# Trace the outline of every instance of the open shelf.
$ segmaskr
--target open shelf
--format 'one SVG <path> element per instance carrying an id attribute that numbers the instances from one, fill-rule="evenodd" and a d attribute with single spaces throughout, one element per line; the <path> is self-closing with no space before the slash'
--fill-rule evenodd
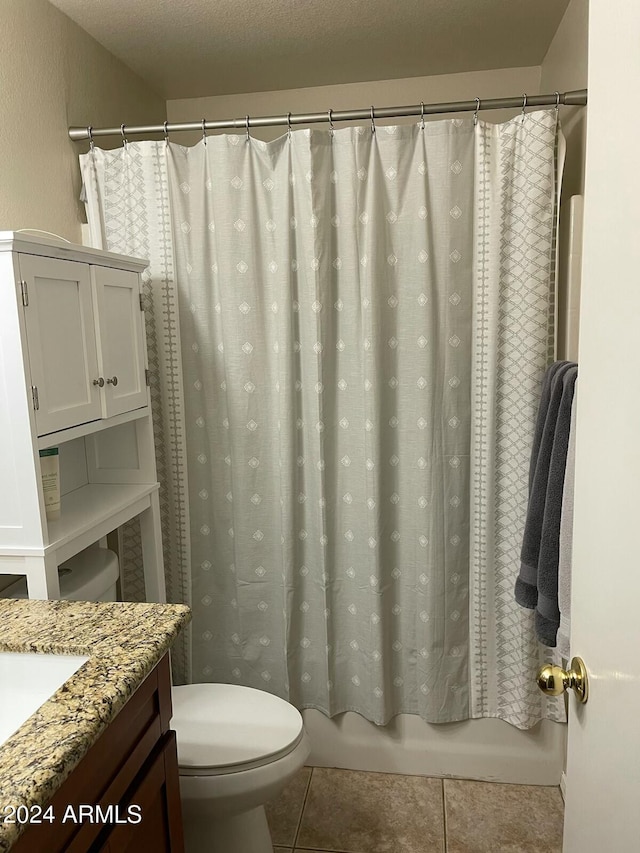
<path id="1" fill-rule="evenodd" d="M 45 548 L 45 553 L 52 551 L 65 551 L 76 542 L 80 542 L 87 533 L 96 541 L 108 532 L 141 512 L 140 504 L 149 505 L 149 496 L 159 488 L 158 483 L 150 484 L 88 484 L 63 496 L 61 502 L 61 519 L 48 522 L 49 543 Z M 85 546 L 82 546 L 61 557 L 61 562 Z"/>

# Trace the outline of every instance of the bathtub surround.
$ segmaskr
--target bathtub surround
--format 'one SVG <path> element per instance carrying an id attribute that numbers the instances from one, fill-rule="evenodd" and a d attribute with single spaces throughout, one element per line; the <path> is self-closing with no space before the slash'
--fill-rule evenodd
<path id="1" fill-rule="evenodd" d="M 576 419 L 577 403 L 577 379 L 576 381 L 571 412 L 571 422 L 563 493 L 561 519 L 559 538 L 558 593 L 558 605 L 560 612 L 560 620 L 557 636 L 557 646 L 559 655 L 570 660 L 571 609 L 571 584 L 572 562 L 573 532 L 573 516 L 575 481 Z"/>
<path id="2" fill-rule="evenodd" d="M 172 536 L 185 544 L 179 563 L 166 562 L 195 605 L 190 677 L 258 686 L 330 715 L 353 709 L 379 724 L 404 711 L 437 722 L 494 715 L 525 729 L 545 717 L 563 719 L 562 706 L 538 696 L 532 676 L 539 661 L 531 617 L 513 602 L 512 586 L 526 502 L 526 469 L 540 380 L 553 348 L 553 251 L 556 204 L 556 112 L 538 111 L 499 126 L 459 119 L 410 126 L 294 132 L 270 143 L 247 141 L 244 134 L 212 137 L 190 148 L 160 142 L 131 143 L 117 152 L 96 151 L 81 158 L 93 239 L 110 249 L 152 257 L 149 285 L 157 334 L 151 359 L 164 365 L 161 419 L 176 436 L 165 463 L 175 498 Z"/>
<path id="3" fill-rule="evenodd" d="M 547 719 L 528 730 L 521 730 L 498 718 L 471 719 L 445 725 L 431 724 L 413 714 L 399 714 L 387 726 L 377 726 L 356 713 L 350 712 L 330 718 L 313 708 L 302 711 L 306 730 L 311 741 L 312 751 L 307 763 L 317 766 L 412 775 L 465 778 L 486 781 L 533 785 L 557 785 L 563 768 L 566 728 Z"/>

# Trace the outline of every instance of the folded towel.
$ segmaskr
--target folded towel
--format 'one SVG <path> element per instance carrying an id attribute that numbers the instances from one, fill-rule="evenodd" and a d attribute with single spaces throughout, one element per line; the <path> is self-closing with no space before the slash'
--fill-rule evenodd
<path id="1" fill-rule="evenodd" d="M 558 576 L 558 604 L 560 612 L 560 622 L 557 635 L 557 648 L 562 657 L 570 659 L 570 627 L 572 548 L 574 491 L 575 475 L 575 441 L 576 431 L 575 427 L 577 403 L 577 383 L 574 390 L 569 441 L 563 493 L 560 533 L 560 542 Z"/>
<path id="2" fill-rule="evenodd" d="M 515 589 L 516 599 L 521 605 L 534 610 L 537 603 L 537 571 L 543 524 L 548 472 L 558 411 L 562 394 L 562 376 L 574 363 L 566 361 L 558 361 L 550 366 L 544 376 L 532 446 L 529 479 L 529 497 L 521 555 L 521 566 Z"/>
<path id="3" fill-rule="evenodd" d="M 578 367 L 574 366 L 564 372 L 562 378 L 562 393 L 555 431 L 549 470 L 537 576 L 538 595 L 535 622 L 538 639 L 547 646 L 555 646 L 560 617 L 558 602 L 558 578 L 561 516 L 571 418 L 572 404 Z"/>
<path id="4" fill-rule="evenodd" d="M 522 606 L 538 610 L 536 617 L 536 632 L 540 641 L 547 645 L 555 646 L 559 615 L 557 600 L 559 537 L 562 497 L 573 395 L 577 366 L 574 362 L 556 362 L 547 372 L 544 379 L 533 444 L 529 480 L 529 500 L 522 547 L 520 572 L 515 585 L 515 599 Z"/>
<path id="5" fill-rule="evenodd" d="M 531 451 L 531 457 L 529 475 L 529 495 L 531 495 L 533 482 L 549 407 L 552 390 L 556 375 L 559 371 L 563 371 L 573 364 L 573 362 L 565 361 L 556 361 L 547 370 L 543 378 L 542 388 Z"/>

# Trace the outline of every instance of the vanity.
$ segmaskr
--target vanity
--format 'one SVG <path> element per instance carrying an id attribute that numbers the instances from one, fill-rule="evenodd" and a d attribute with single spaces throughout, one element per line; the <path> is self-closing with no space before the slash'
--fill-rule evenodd
<path id="1" fill-rule="evenodd" d="M 5 721 L 0 710 L 0 735 L 8 738 L 0 745 L 0 850 L 15 853 L 69 853 L 144 851 L 183 853 L 183 838 L 175 734 L 171 729 L 171 687 L 168 650 L 180 631 L 190 621 L 190 610 L 183 605 L 0 600 L 0 673 L 15 673 L 0 684 L 0 707 L 24 707 L 26 714 L 32 710 L 22 693 L 41 692 L 32 702 L 45 701 L 24 720 Z M 44 675 L 60 685 L 48 699 L 42 696 Z M 7 737 L 9 725 L 19 727 Z"/>

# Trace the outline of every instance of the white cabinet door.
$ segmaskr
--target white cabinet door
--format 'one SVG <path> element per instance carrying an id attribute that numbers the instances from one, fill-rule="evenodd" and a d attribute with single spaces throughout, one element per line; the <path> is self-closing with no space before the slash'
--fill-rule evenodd
<path id="1" fill-rule="evenodd" d="M 109 417 L 147 405 L 148 397 L 145 379 L 145 364 L 143 316 L 140 306 L 139 278 L 137 273 L 92 265 L 91 270 L 95 301 L 100 375 L 105 379 L 103 399 L 104 403 L 103 417 Z"/>
<path id="2" fill-rule="evenodd" d="M 100 388 L 92 383 L 99 378 L 97 358 L 95 329 L 89 268 L 86 264 L 28 255 L 19 255 L 20 274 L 26 285 L 26 303 L 24 310 L 32 385 L 37 389 L 36 423 L 38 436 L 101 418 Z"/>

